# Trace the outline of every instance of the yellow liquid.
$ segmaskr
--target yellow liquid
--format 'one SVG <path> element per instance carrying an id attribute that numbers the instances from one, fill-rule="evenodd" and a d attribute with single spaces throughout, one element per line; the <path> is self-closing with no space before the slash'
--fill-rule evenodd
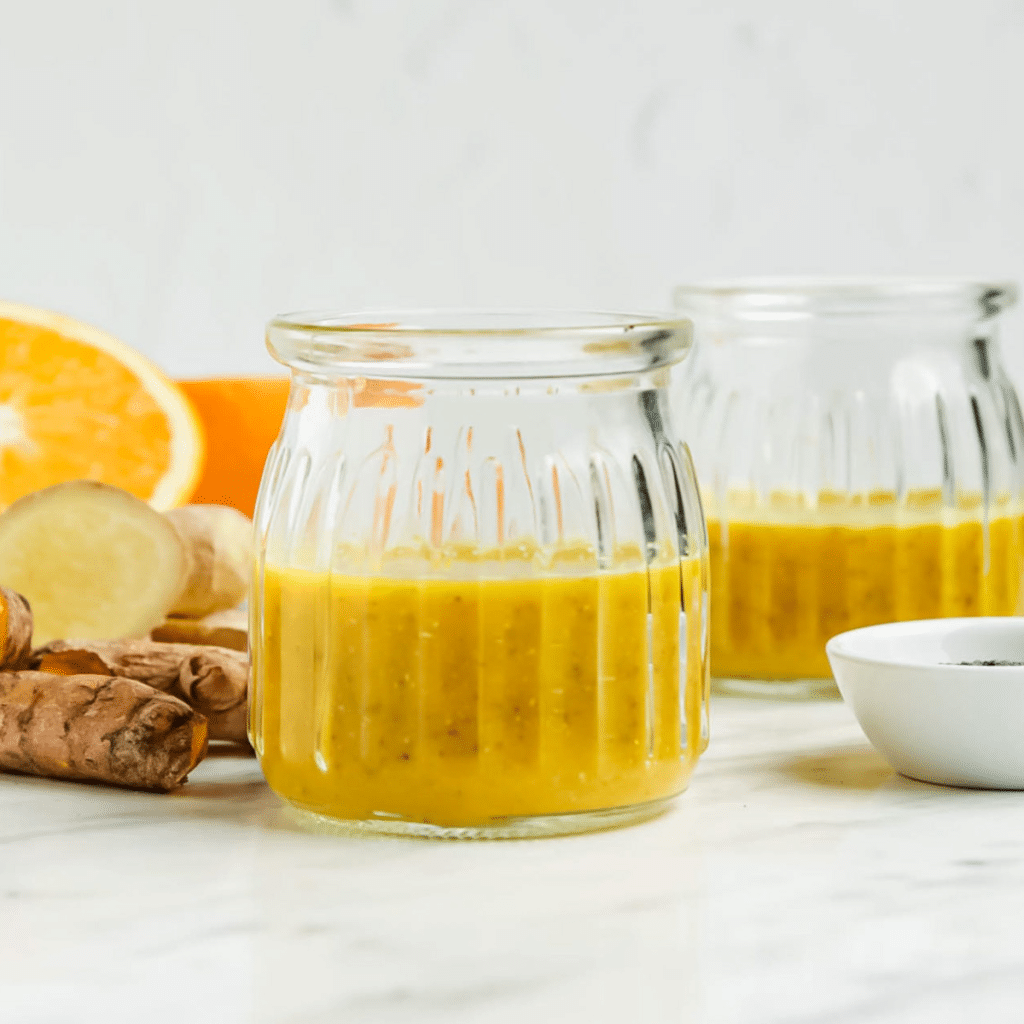
<path id="1" fill-rule="evenodd" d="M 942 617 L 1021 614 L 1024 567 L 1024 521 L 1020 515 L 995 515 L 988 524 L 987 546 L 982 520 L 961 512 L 951 521 L 940 521 L 940 512 L 928 513 L 929 496 L 917 496 L 917 505 L 900 522 L 883 497 L 874 497 L 874 510 L 824 510 L 818 522 L 801 522 L 777 508 L 761 519 L 738 512 L 725 529 L 719 518 L 709 518 L 711 578 L 711 670 L 716 677 L 780 680 L 829 678 L 831 674 L 825 652 L 826 641 L 840 632 L 875 623 Z"/>
<path id="2" fill-rule="evenodd" d="M 334 818 L 363 820 L 383 816 L 444 826 L 480 826 L 502 818 L 618 808 L 662 799 L 681 792 L 701 750 L 701 708 L 708 669 L 702 648 L 702 601 L 700 561 L 688 559 L 644 570 L 559 576 L 483 579 L 365 577 L 266 567 L 263 584 L 262 633 L 254 647 L 253 733 L 265 775 L 275 792 L 299 806 Z"/>

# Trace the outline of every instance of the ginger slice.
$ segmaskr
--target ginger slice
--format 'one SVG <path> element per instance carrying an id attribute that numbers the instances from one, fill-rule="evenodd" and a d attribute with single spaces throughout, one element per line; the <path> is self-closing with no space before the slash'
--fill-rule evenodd
<path id="1" fill-rule="evenodd" d="M 99 781 L 132 788 L 169 792 L 182 783 L 207 752 L 208 725 L 205 718 L 181 700 L 132 679 L 90 675 L 58 676 L 37 672 L 0 673 L 0 770 L 64 779 Z"/>
<path id="2" fill-rule="evenodd" d="M 171 615 L 151 631 L 151 638 L 155 641 L 221 647 L 244 652 L 248 649 L 248 615 L 244 612 L 235 608 L 211 613 L 199 619 Z"/>
<path id="3" fill-rule="evenodd" d="M 248 517 L 231 507 L 220 505 L 191 505 L 168 511 L 165 516 L 181 534 L 189 554 L 189 573 L 185 584 L 177 599 L 168 611 L 169 615 L 199 618 L 214 612 L 235 607 L 245 598 L 252 572 L 253 524 Z"/>
<path id="4" fill-rule="evenodd" d="M 101 638 L 144 636 L 165 617 L 184 585 L 188 566 L 186 547 L 176 529 L 162 514 L 121 489 L 93 481 L 72 481 L 26 495 L 0 514 L 0 582 L 24 595 L 31 606 L 34 619 L 33 642 L 37 645 L 62 636 Z"/>

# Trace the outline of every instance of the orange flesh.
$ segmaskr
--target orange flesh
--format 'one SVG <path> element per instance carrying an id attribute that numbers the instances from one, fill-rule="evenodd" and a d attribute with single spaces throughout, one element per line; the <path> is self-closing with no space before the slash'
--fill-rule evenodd
<path id="1" fill-rule="evenodd" d="M 262 636 L 254 646 L 254 738 L 267 779 L 274 791 L 297 805 L 338 819 L 367 819 L 380 815 L 449 826 L 475 826 L 503 818 L 613 808 L 662 799 L 682 791 L 700 751 L 700 722 L 705 676 L 702 654 L 700 562 L 689 559 L 643 570 L 540 577 L 482 579 L 363 577 L 267 567 L 264 578 Z"/>
<path id="2" fill-rule="evenodd" d="M 290 382 L 288 378 L 236 378 L 177 382 L 195 407 L 204 425 L 207 439 L 206 461 L 203 473 L 191 498 L 192 502 L 230 505 L 251 518 L 267 454 L 278 434 L 288 400 Z"/>
<path id="3" fill-rule="evenodd" d="M 865 522 L 839 516 L 818 523 L 754 518 L 731 518 L 725 530 L 719 518 L 709 517 L 711 580 L 711 663 L 716 677 L 783 680 L 829 678 L 831 674 L 825 653 L 826 640 L 843 631 L 880 622 L 955 616 L 1020 614 L 1024 603 L 1024 518 L 1015 514 L 995 515 L 988 524 L 987 553 L 983 521 L 962 514 L 959 521 L 942 522 L 937 511 L 933 520 L 924 512 L 903 523 Z"/>
<path id="4" fill-rule="evenodd" d="M 24 494 L 64 480 L 87 478 L 117 485 L 146 501 L 171 463 L 171 437 L 166 414 L 133 373 L 109 353 L 70 339 L 49 328 L 0 318 L 0 415 L 7 417 L 7 430 L 22 437 L 0 445 L 0 508 Z"/>
<path id="5" fill-rule="evenodd" d="M 190 500 L 195 503 L 226 504 L 252 517 L 266 459 L 280 429 L 290 395 L 290 377 L 278 378 L 232 378 L 177 381 L 194 406 L 205 428 L 207 441 L 206 460 L 202 475 Z M 416 393 L 423 387 L 415 382 L 362 379 L 351 382 L 351 391 L 339 387 L 334 398 L 344 410 L 349 402 L 356 407 L 372 406 L 390 408 L 420 406 L 424 400 Z M 383 328 L 389 325 L 363 325 Z"/>

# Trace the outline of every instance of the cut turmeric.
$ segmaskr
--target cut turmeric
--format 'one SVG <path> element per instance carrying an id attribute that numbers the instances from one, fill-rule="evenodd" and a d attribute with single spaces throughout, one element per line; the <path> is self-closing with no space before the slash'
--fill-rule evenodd
<path id="1" fill-rule="evenodd" d="M 11 671 L 27 667 L 32 645 L 33 620 L 29 604 L 20 594 L 6 588 L 0 587 L 0 670 Z"/>
<path id="2" fill-rule="evenodd" d="M 44 672 L 57 675 L 75 675 L 83 673 L 130 678 L 180 698 L 208 718 L 210 727 L 210 739 L 248 744 L 246 732 L 248 677 L 248 658 L 238 651 L 211 646 L 168 643 L 146 640 L 89 641 L 85 640 L 57 640 L 36 651 L 32 659 L 32 667 Z"/>
<path id="3" fill-rule="evenodd" d="M 132 679 L 93 675 L 60 676 L 32 671 L 0 673 L 0 770 L 62 779 L 99 781 L 121 786 L 166 792 L 181 784 L 206 753 L 208 734 L 207 719 L 179 699 Z"/>

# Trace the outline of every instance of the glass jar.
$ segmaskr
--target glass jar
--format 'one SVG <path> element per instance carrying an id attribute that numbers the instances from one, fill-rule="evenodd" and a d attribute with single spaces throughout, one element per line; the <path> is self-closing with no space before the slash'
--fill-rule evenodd
<path id="1" fill-rule="evenodd" d="M 894 620 L 1021 613 L 1024 429 L 1018 399 L 1001 363 L 995 332 L 998 315 L 1016 299 L 1012 284 L 936 280 L 794 279 L 679 287 L 675 294 L 676 309 L 693 320 L 697 345 L 673 386 L 681 429 L 693 448 L 709 529 L 712 590 L 711 659 L 716 688 L 779 693 L 816 693 L 833 685 L 824 649 L 828 637 L 858 626 Z"/>
<path id="2" fill-rule="evenodd" d="M 270 786 L 294 807 L 316 818 L 374 830 L 451 837 L 507 837 L 589 830 L 650 816 L 682 790 L 707 738 L 707 537 L 689 454 L 671 423 L 667 406 L 668 370 L 690 347 L 690 324 L 611 315 L 415 312 L 280 317 L 268 326 L 268 348 L 292 371 L 291 395 L 281 434 L 268 460 L 256 509 L 258 556 L 252 606 L 251 738 Z"/>

